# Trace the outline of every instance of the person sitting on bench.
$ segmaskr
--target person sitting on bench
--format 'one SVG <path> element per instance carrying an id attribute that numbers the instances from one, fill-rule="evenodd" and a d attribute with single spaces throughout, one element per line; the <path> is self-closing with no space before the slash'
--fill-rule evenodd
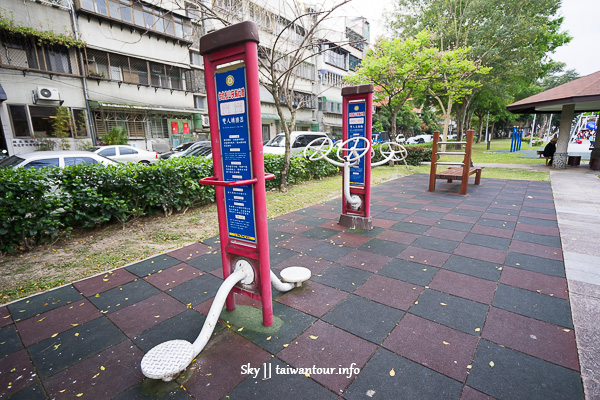
<path id="1" fill-rule="evenodd" d="M 551 157 L 550 161 L 549 161 L 548 165 L 552 165 L 553 157 L 553 156 L 556 151 L 556 146 L 557 138 L 553 137 L 550 141 L 545 147 L 543 151 L 543 156 L 546 157 Z"/>

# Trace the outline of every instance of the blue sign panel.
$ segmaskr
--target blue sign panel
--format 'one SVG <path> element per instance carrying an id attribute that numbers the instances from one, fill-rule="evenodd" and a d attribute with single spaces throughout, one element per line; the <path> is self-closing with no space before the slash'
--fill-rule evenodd
<path id="1" fill-rule="evenodd" d="M 595 120 L 593 121 L 587 121 L 586 125 L 586 129 L 588 129 L 592 130 L 596 129 L 596 122 Z"/>
<path id="2" fill-rule="evenodd" d="M 252 173 L 248 119 L 245 74 L 245 66 L 239 68 L 215 74 L 222 160 L 222 165 L 225 181 L 235 181 L 251 179 Z M 225 187 L 225 204 L 229 237 L 256 243 L 256 234 L 252 185 L 236 187 Z"/>
<path id="3" fill-rule="evenodd" d="M 366 137 L 366 102 L 360 102 L 356 103 L 348 103 L 348 139 L 356 137 Z M 365 157 L 371 157 L 369 152 L 363 157 L 361 157 L 357 165 L 350 168 L 350 184 L 357 186 L 365 186 Z M 364 141 L 359 141 L 356 147 L 363 148 L 364 146 Z"/>

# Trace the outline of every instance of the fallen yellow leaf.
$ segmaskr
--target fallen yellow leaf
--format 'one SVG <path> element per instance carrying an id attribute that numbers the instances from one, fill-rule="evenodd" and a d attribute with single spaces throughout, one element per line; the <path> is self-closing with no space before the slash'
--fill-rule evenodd
<path id="1" fill-rule="evenodd" d="M 395 370 L 392 368 L 389 373 L 389 375 L 393 377 L 394 375 L 395 377 Z"/>
<path id="2" fill-rule="evenodd" d="M 442 306 L 446 306 L 447 304 L 442 302 L 440 303 Z"/>
<path id="3" fill-rule="evenodd" d="M 493 368 L 495 364 L 493 363 L 495 362 L 491 361 L 489 363 L 490 367 L 492 367 Z"/>
<path id="4" fill-rule="evenodd" d="M 272 336 L 270 336 L 266 338 L 267 342 L 269 340 L 271 340 Z"/>
<path id="5" fill-rule="evenodd" d="M 318 338 L 318 336 L 310 335 L 309 334 L 309 338 L 314 340 Z"/>
<path id="6" fill-rule="evenodd" d="M 59 334 L 57 333 L 54 334 L 50 337 L 53 338 L 57 336 Z"/>
<path id="7" fill-rule="evenodd" d="M 100 366 L 100 370 L 103 371 L 105 370 L 105 367 L 104 366 Z"/>
<path id="8" fill-rule="evenodd" d="M 237 330 L 239 332 L 243 331 L 244 327 L 242 327 Z"/>
<path id="9" fill-rule="evenodd" d="M 450 343 L 445 341 L 443 341 L 443 344 L 446 345 L 450 345 Z"/>
<path id="10" fill-rule="evenodd" d="M 80 397 L 83 396 L 83 393 L 80 393 L 76 395 L 76 397 Z"/>

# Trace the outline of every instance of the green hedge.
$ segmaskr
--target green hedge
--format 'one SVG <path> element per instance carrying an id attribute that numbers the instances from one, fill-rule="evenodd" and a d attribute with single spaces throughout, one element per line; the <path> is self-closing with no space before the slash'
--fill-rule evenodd
<path id="1" fill-rule="evenodd" d="M 81 165 L 59 169 L 14 169 L 0 168 L 0 252 L 14 252 L 20 248 L 28 249 L 35 245 L 49 242 L 68 235 L 72 228 L 92 227 L 111 221 L 124 222 L 133 217 L 161 212 L 166 215 L 192 207 L 207 204 L 214 201 L 214 187 L 200 185 L 197 180 L 213 175 L 212 160 L 199 158 L 176 158 L 166 162 L 162 161 L 147 167 L 139 164 L 124 164 L 117 166 L 102 167 L 91 165 Z M 310 162 L 302 158 L 292 158 L 288 182 L 292 184 L 336 174 L 338 169 L 325 161 Z M 267 181 L 267 189 L 279 187 L 283 160 L 283 156 L 265 155 L 265 171 L 276 175 L 275 179 Z"/>
<path id="2" fill-rule="evenodd" d="M 418 166 L 422 162 L 431 161 L 432 143 L 427 143 L 423 144 L 411 145 L 406 145 L 402 146 L 407 150 L 407 156 L 406 161 L 408 165 Z M 372 160 L 374 163 L 383 159 L 379 149 L 382 145 L 374 145 L 373 148 L 375 154 Z"/>

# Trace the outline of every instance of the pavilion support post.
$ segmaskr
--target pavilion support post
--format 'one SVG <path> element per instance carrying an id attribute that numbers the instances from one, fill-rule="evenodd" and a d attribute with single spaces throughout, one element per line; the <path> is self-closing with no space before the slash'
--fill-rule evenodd
<path id="1" fill-rule="evenodd" d="M 562 106 L 561 119 L 557 144 L 557 148 L 553 158 L 552 168 L 556 169 L 566 169 L 568 155 L 567 150 L 569 142 L 572 121 L 574 116 L 575 104 L 566 104 Z"/>

